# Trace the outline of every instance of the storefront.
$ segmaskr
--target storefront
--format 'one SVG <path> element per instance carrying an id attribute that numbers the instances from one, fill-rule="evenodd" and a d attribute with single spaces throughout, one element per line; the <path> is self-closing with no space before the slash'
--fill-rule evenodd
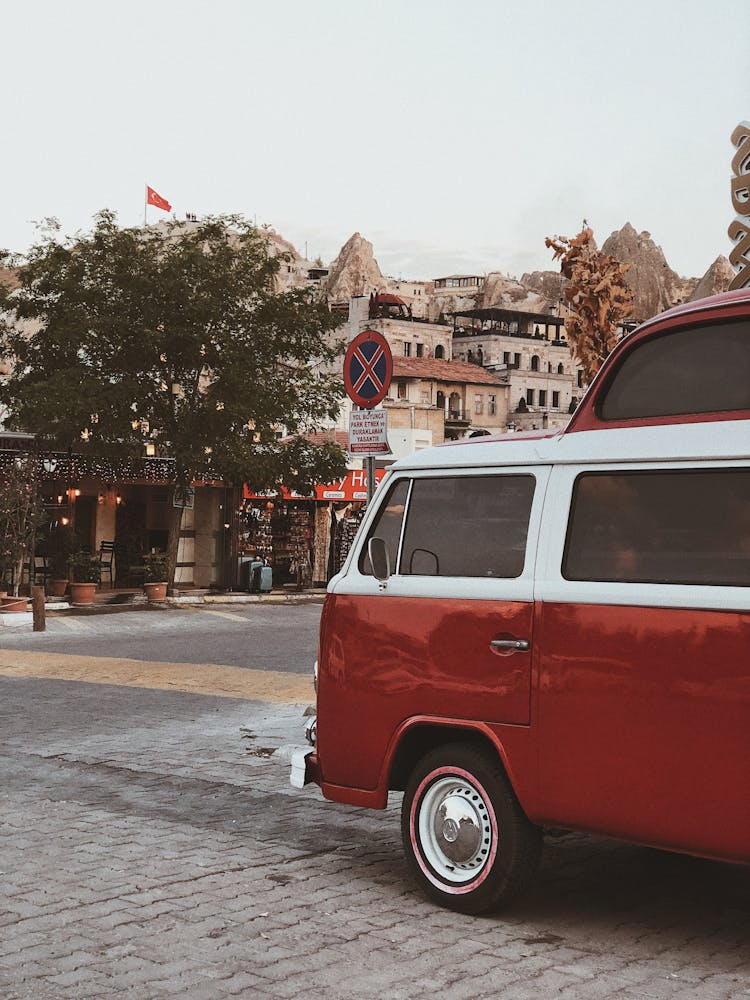
<path id="1" fill-rule="evenodd" d="M 38 494 L 47 514 L 36 532 L 34 557 L 35 575 L 46 580 L 56 574 L 67 578 L 67 556 L 76 549 L 102 555 L 102 583 L 111 588 L 141 587 L 145 557 L 154 552 L 165 551 L 173 505 L 183 508 L 175 583 L 181 587 L 223 586 L 228 569 L 229 527 L 225 522 L 226 490 L 220 482 L 197 483 L 177 499 L 173 494 L 174 465 L 169 459 L 155 458 L 116 461 L 59 452 L 31 453 L 31 436 L 6 434 L 0 437 L 0 470 L 24 455 L 34 454 L 38 469 Z M 24 583 L 28 584 L 28 567 Z"/>
<path id="2" fill-rule="evenodd" d="M 324 586 L 343 564 L 359 524 L 367 501 L 365 470 L 352 470 L 336 484 L 315 486 L 312 496 L 305 496 L 283 489 L 279 492 L 254 492 L 245 486 L 240 511 L 238 555 L 241 563 L 250 560 L 261 560 L 272 566 L 274 587 L 304 588 L 311 586 Z M 385 476 L 385 470 L 376 470 L 377 483 Z M 242 579 L 241 568 L 237 578 Z"/>

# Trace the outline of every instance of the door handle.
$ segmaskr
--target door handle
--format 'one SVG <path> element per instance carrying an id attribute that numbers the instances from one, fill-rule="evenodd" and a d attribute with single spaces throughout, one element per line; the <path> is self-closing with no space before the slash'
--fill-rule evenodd
<path id="1" fill-rule="evenodd" d="M 528 651 L 530 647 L 530 643 L 526 640 L 518 639 L 495 639 L 490 641 L 490 645 L 493 649 L 512 651 Z"/>

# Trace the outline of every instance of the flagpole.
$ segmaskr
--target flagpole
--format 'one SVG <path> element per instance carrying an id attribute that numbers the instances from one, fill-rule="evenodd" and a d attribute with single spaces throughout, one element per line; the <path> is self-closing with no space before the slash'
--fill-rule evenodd
<path id="1" fill-rule="evenodd" d="M 144 229 L 147 225 L 147 215 L 148 193 L 148 186 L 146 183 L 145 187 L 144 198 Z"/>

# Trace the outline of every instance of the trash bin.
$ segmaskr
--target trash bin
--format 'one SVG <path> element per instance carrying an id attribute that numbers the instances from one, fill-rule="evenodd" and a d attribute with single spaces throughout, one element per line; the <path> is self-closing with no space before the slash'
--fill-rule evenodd
<path id="1" fill-rule="evenodd" d="M 251 583 L 251 568 L 253 561 L 250 557 L 240 557 L 239 563 L 238 586 L 240 591 L 249 592 Z"/>
<path id="2" fill-rule="evenodd" d="M 268 565 L 263 565 L 260 570 L 259 583 L 259 589 L 261 593 L 269 593 L 272 589 L 272 567 Z"/>
<path id="3" fill-rule="evenodd" d="M 257 560 L 253 560 L 250 564 L 249 586 L 248 587 L 249 592 L 254 593 L 260 592 L 261 588 L 261 572 L 265 564 L 261 561 Z"/>

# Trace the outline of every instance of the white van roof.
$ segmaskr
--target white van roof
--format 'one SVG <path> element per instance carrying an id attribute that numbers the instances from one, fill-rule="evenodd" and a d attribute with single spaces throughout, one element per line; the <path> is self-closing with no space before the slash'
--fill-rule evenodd
<path id="1" fill-rule="evenodd" d="M 418 451 L 396 462 L 390 469 L 394 472 L 407 470 L 476 468 L 542 464 L 564 464 L 712 460 L 750 460 L 750 420 L 713 421 L 583 431 L 573 434 L 510 434 L 492 437 L 478 437 Z"/>

